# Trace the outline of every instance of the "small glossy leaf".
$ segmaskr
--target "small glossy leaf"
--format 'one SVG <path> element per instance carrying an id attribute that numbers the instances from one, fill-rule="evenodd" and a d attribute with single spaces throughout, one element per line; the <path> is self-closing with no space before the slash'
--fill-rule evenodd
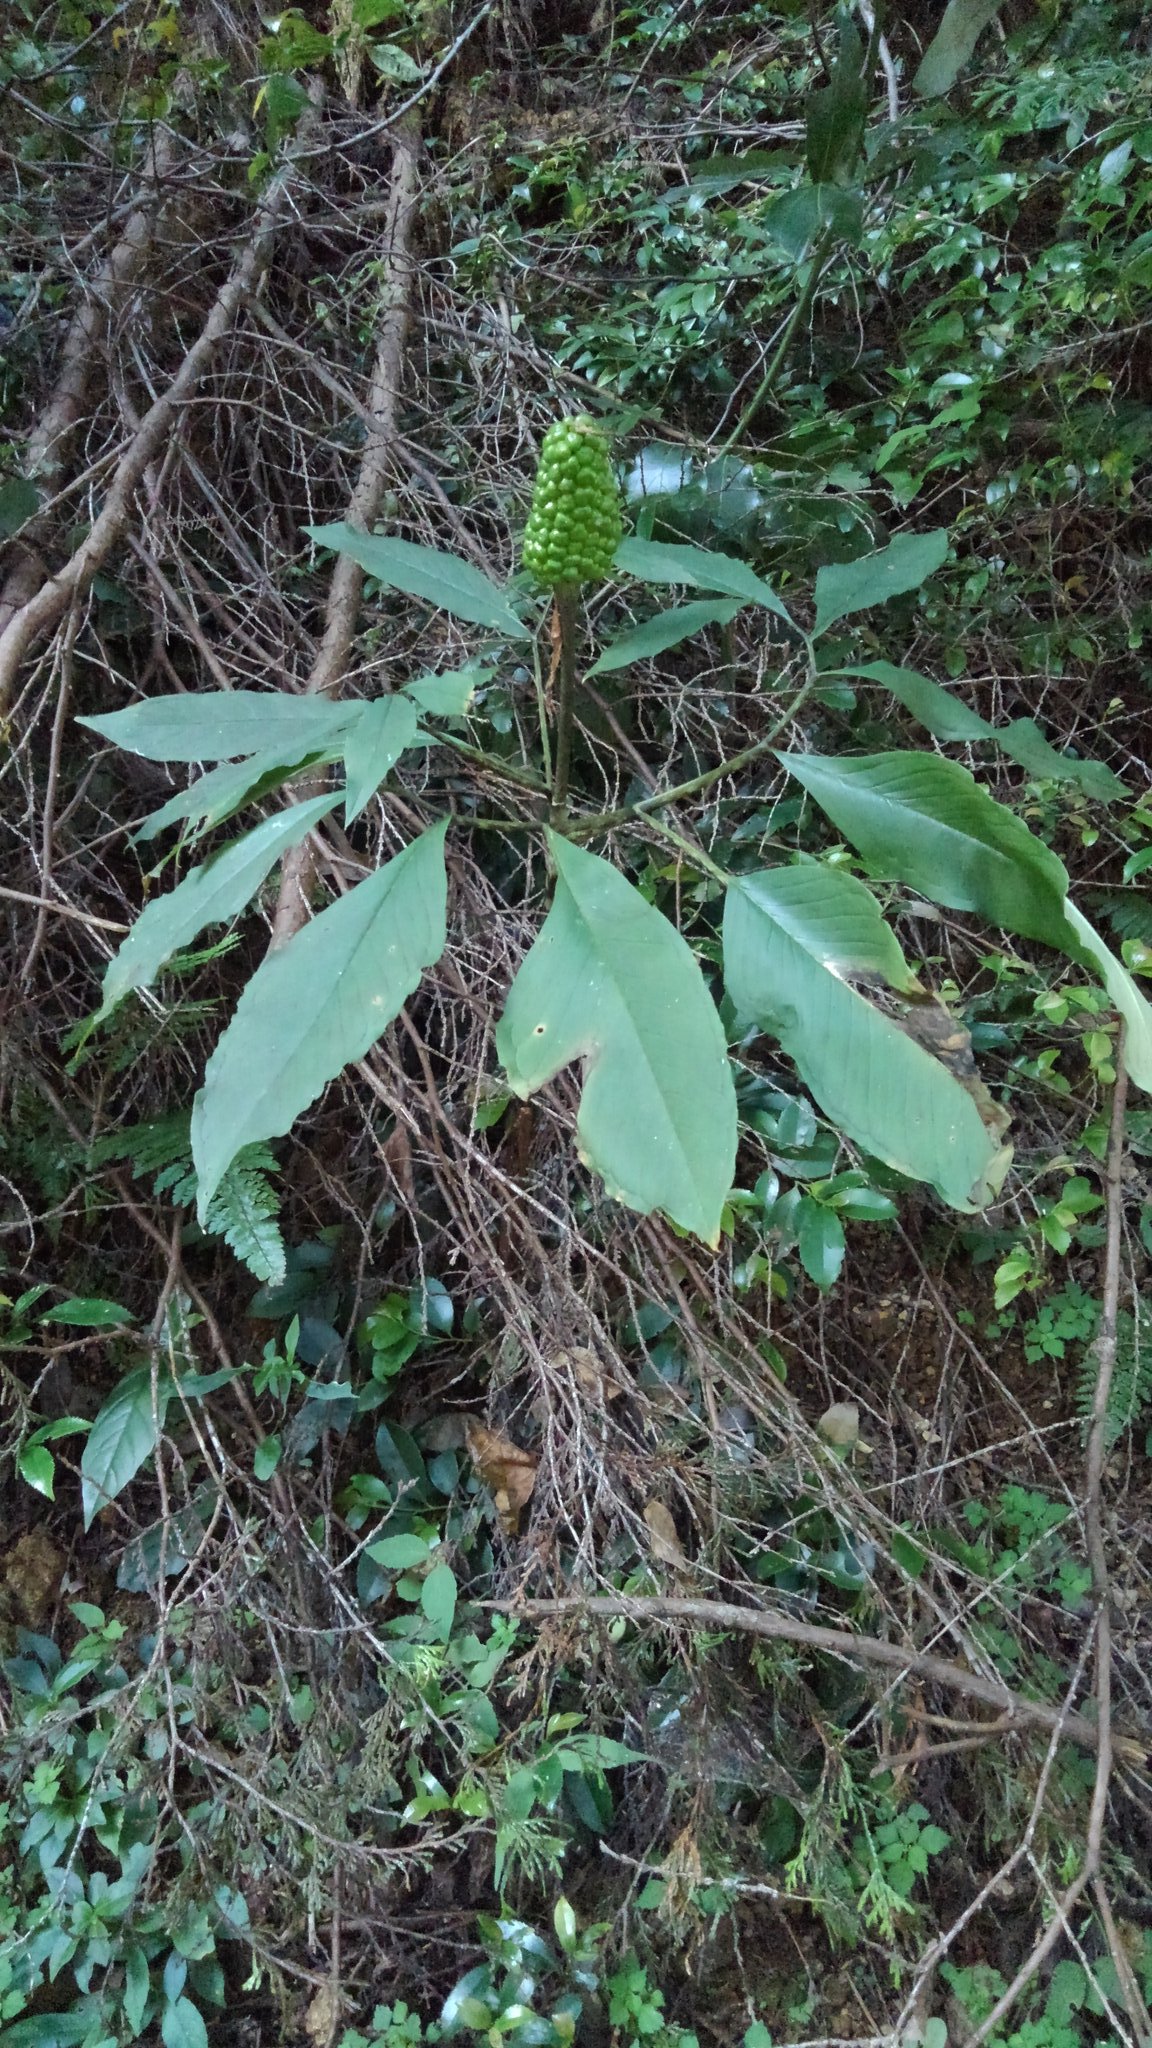
<path id="1" fill-rule="evenodd" d="M 407 1570 L 427 1563 L 430 1555 L 429 1545 L 424 1539 L 412 1534 L 402 1533 L 380 1539 L 367 1547 L 368 1555 L 386 1568 L 392 1570 Z"/>
<path id="2" fill-rule="evenodd" d="M 819 635 L 843 616 L 881 604 L 920 586 L 942 565 L 948 553 L 949 539 L 945 529 L 925 533 L 898 535 L 888 547 L 849 563 L 824 565 L 818 572 L 815 587 L 816 609 L 815 634 Z"/>
<path id="3" fill-rule="evenodd" d="M 939 27 L 913 79 L 914 89 L 925 97 L 939 97 L 950 91 L 958 76 L 973 54 L 980 36 L 998 11 L 1000 0 L 949 0 Z"/>
<path id="4" fill-rule="evenodd" d="M 1069 934 L 1065 914 L 1067 875 L 1062 863 L 1012 812 L 995 801 L 960 764 L 928 754 L 892 752 L 870 756 L 836 758 L 807 754 L 780 754 L 780 758 L 863 857 L 873 875 L 901 880 L 930 899 L 957 910 L 977 912 L 992 924 L 1068 950 Z"/>
<path id="5" fill-rule="evenodd" d="M 513 985 L 496 1039 L 513 1091 L 526 1098 L 577 1057 L 586 1061 L 577 1131 L 582 1156 L 604 1179 L 608 1192 L 644 1214 L 658 1208 L 711 1244 L 717 1243 L 723 1205 L 731 1187 L 736 1145 L 735 1093 L 718 1013 L 691 952 L 673 926 L 609 863 L 549 833 L 558 878 L 553 906 Z"/>
<path id="6" fill-rule="evenodd" d="M 835 1214 L 809 1196 L 803 1196 L 799 1205 L 796 1220 L 799 1256 L 804 1270 L 822 1292 L 829 1291 L 839 1276 L 845 1255 L 846 1243 L 843 1227 Z"/>
<path id="7" fill-rule="evenodd" d="M 271 1477 L 279 1464 L 282 1453 L 282 1440 L 279 1435 L 273 1434 L 263 1438 L 254 1451 L 253 1468 L 254 1476 L 258 1482 L 264 1483 Z"/>
<path id="8" fill-rule="evenodd" d="M 412 698 L 406 694 L 398 694 L 363 704 L 344 736 L 344 761 L 347 783 L 345 794 L 345 822 L 349 823 L 363 810 L 399 757 L 416 739 L 418 731 L 418 712 Z"/>
<path id="9" fill-rule="evenodd" d="M 87 1439 L 81 1462 L 83 1519 L 86 1530 L 100 1509 L 116 1498 L 156 1449 L 172 1385 L 161 1377 L 154 1406 L 151 1368 L 143 1367 L 126 1374 L 97 1415 Z"/>
<path id="10" fill-rule="evenodd" d="M 347 1063 L 362 1057 L 386 1028 L 445 944 L 446 880 L 443 851 L 446 822 L 433 827 L 389 863 L 311 921 L 281 949 L 266 958 L 244 990 L 234 1016 L 212 1056 L 194 1106 L 191 1127 L 193 1157 L 198 1179 L 198 1216 L 203 1226 L 214 1194 L 233 1159 L 245 1144 L 283 1134 Z"/>
<path id="11" fill-rule="evenodd" d="M 149 698 L 115 713 L 80 718 L 76 721 L 127 751 L 148 759 L 180 762 L 215 761 L 263 753 L 280 746 L 323 747 L 339 737 L 355 707 L 279 692 L 224 691 Z"/>
<path id="12" fill-rule="evenodd" d="M 187 1997 L 181 1997 L 162 2006 L 160 2016 L 161 2036 L 165 2048 L 208 2048 L 208 2037 L 205 2023 L 197 2007 Z"/>
<path id="13" fill-rule="evenodd" d="M 740 1016 L 776 1037 L 829 1119 L 869 1152 L 910 1177 L 930 1182 L 954 1207 L 968 1209 L 998 1150 L 971 1097 L 946 1069 L 851 983 L 878 979 L 898 990 L 916 986 L 894 936 L 882 920 L 877 902 L 861 882 L 839 870 L 805 865 L 741 877 L 729 884 L 724 917 L 724 967 L 726 986 Z"/>
<path id="14" fill-rule="evenodd" d="M 427 715 L 450 717 L 462 716 L 468 709 L 477 689 L 490 680 L 494 670 L 475 662 L 456 671 L 421 676 L 404 685 L 403 690 Z"/>
<path id="15" fill-rule="evenodd" d="M 127 1945 L 124 1952 L 125 1984 L 123 1995 L 123 2011 L 133 2037 L 137 2037 L 142 2030 L 150 1985 L 149 1963 L 142 1948 L 134 1942 Z"/>
<path id="16" fill-rule="evenodd" d="M 279 812 L 189 874 L 169 893 L 147 904 L 105 972 L 101 1006 L 95 1021 L 104 1020 L 132 989 L 149 988 L 167 960 L 190 943 L 207 926 L 232 920 L 246 907 L 278 859 L 290 847 L 297 844 L 337 801 L 334 792 Z"/>
<path id="17" fill-rule="evenodd" d="M 307 526 L 303 529 L 318 544 L 351 556 L 365 571 L 381 583 L 425 601 L 463 619 L 520 639 L 531 631 L 513 611 L 504 592 L 474 566 L 453 555 L 416 544 L 385 537 L 362 534 L 340 522 L 321 526 Z"/>
<path id="18" fill-rule="evenodd" d="M 788 613 L 772 588 L 743 562 L 719 552 L 683 544 L 677 545 L 627 538 L 618 547 L 615 558 L 617 568 L 649 584 L 678 583 L 719 592 L 745 603 L 752 603 L 768 609 L 791 625 Z"/>
<path id="19" fill-rule="evenodd" d="M 45 1445 L 27 1444 L 21 1449 L 18 1460 L 18 1469 L 22 1478 L 36 1491 L 49 1500 L 54 1500 L 55 1459 Z"/>
<path id="20" fill-rule="evenodd" d="M 1100 801 L 1109 802 L 1126 794 L 1124 784 L 1102 763 L 1072 759 L 1052 748 L 1032 719 L 1018 719 L 1005 726 L 994 726 L 937 683 L 919 673 L 881 660 L 861 665 L 847 665 L 835 673 L 875 681 L 886 687 L 933 736 L 944 742 L 972 743 L 990 740 L 1036 779 L 1074 782 Z"/>
<path id="21" fill-rule="evenodd" d="M 742 607 L 737 599 L 718 602 L 698 602 L 665 611 L 622 634 L 605 648 L 587 673 L 593 675 L 619 669 L 637 661 L 651 658 L 695 635 L 709 625 L 730 623 Z"/>
<path id="22" fill-rule="evenodd" d="M 450 1635 L 456 1607 L 457 1595 L 456 1579 L 450 1567 L 444 1563 L 436 1564 L 422 1583 L 420 1601 L 423 1613 L 442 1640 L 447 1641 Z"/>
<path id="23" fill-rule="evenodd" d="M 80 1327 L 107 1328 L 134 1324 L 137 1319 L 133 1312 L 113 1301 L 97 1297 L 71 1298 L 45 1311 L 38 1319 L 42 1322 L 58 1322 Z"/>

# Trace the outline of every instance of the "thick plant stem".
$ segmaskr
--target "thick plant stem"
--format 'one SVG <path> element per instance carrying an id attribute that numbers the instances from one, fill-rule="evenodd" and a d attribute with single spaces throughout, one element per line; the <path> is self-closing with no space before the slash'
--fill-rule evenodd
<path id="1" fill-rule="evenodd" d="M 579 600 L 577 585 L 557 585 L 554 595 L 555 613 L 559 642 L 559 691 L 557 707 L 555 751 L 552 798 L 552 823 L 564 823 L 567 812 L 576 677 L 575 652 Z"/>

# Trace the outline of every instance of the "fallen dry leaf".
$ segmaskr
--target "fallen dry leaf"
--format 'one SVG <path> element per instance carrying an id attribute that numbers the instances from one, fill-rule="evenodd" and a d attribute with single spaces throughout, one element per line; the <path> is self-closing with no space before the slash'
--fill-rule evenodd
<path id="1" fill-rule="evenodd" d="M 515 1534 L 518 1527 L 520 1512 L 531 1497 L 535 1486 L 539 1460 L 533 1455 L 469 1417 L 465 1422 L 465 1436 L 468 1450 L 478 1474 L 491 1493 L 503 1528 L 507 1534 Z"/>
<path id="2" fill-rule="evenodd" d="M 686 1560 L 671 1512 L 660 1502 L 652 1499 L 643 1508 L 643 1518 L 648 1529 L 652 1555 L 658 1561 L 675 1566 L 682 1566 Z"/>
<path id="3" fill-rule="evenodd" d="M 340 2018 L 340 1999 L 336 1986 L 330 1983 L 320 1987 L 308 2007 L 304 2017 L 304 2029 L 315 2048 L 327 2048 L 334 2034 Z"/>
<path id="4" fill-rule="evenodd" d="M 595 1353 L 588 1346 L 558 1350 L 551 1362 L 555 1367 L 569 1370 L 582 1390 L 598 1401 L 610 1401 L 621 1396 L 625 1390 L 609 1378 Z"/>

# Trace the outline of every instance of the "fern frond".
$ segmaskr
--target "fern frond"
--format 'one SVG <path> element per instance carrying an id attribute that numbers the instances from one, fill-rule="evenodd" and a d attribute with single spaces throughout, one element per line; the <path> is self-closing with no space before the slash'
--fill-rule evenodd
<path id="1" fill-rule="evenodd" d="M 207 1221 L 207 1234 L 221 1237 L 258 1280 L 279 1285 L 286 1273 L 285 1249 L 278 1223 L 280 1196 L 266 1176 L 279 1168 L 269 1145 L 259 1142 L 244 1147 L 226 1174 L 211 1205 Z M 168 1196 L 176 1206 L 191 1209 L 195 1204 L 199 1184 L 191 1157 L 190 1110 L 184 1110 L 101 1137 L 92 1148 L 93 1165 L 128 1160 L 134 1178 L 154 1173 L 153 1193 Z"/>
<path id="2" fill-rule="evenodd" d="M 129 1161 L 134 1179 L 190 1158 L 190 1110 L 181 1110 L 164 1117 L 139 1123 L 98 1138 L 92 1148 L 91 1157 L 94 1165 L 101 1165 L 114 1161 Z"/>
<path id="3" fill-rule="evenodd" d="M 224 1176 L 208 1210 L 207 1231 L 222 1236 L 235 1254 L 260 1281 L 276 1285 L 285 1279 L 286 1261 L 283 1240 L 277 1219 L 280 1205 L 279 1194 L 266 1177 L 264 1166 L 277 1164 L 265 1146 L 255 1145 L 245 1147 Z"/>
<path id="4" fill-rule="evenodd" d="M 1136 1314 L 1122 1312 L 1117 1319 L 1117 1347 L 1105 1426 L 1105 1444 L 1110 1447 L 1139 1420 L 1152 1403 L 1152 1329 L 1147 1312 L 1141 1307 Z M 1097 1372 L 1096 1347 L 1090 1346 L 1083 1360 L 1077 1394 L 1077 1411 L 1086 1423 L 1093 1409 Z"/>

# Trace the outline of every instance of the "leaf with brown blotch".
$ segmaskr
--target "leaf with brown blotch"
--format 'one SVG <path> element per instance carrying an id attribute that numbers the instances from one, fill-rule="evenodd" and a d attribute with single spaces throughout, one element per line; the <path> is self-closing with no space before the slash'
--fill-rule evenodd
<path id="1" fill-rule="evenodd" d="M 535 1486 L 539 1462 L 533 1455 L 469 1417 L 464 1421 L 467 1447 L 478 1475 L 492 1495 L 502 1527 L 507 1534 L 516 1534 L 520 1513 L 531 1497 Z"/>

